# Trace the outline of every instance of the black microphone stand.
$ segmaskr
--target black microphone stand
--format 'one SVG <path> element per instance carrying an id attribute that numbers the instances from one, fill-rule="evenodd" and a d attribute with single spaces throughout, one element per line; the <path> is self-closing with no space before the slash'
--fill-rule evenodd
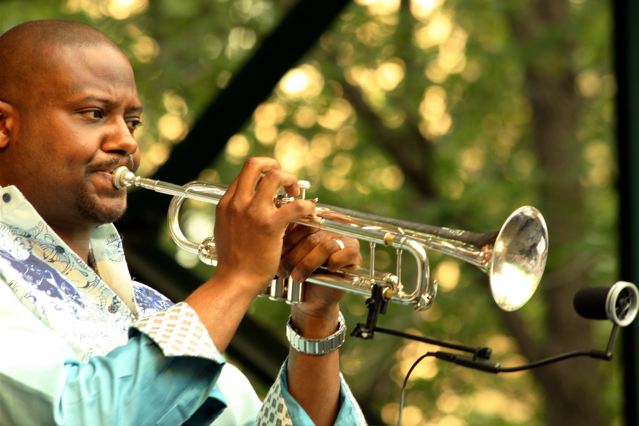
<path id="1" fill-rule="evenodd" d="M 492 355 L 492 349 L 488 347 L 471 347 L 459 344 L 407 333 L 377 326 L 377 321 L 380 314 L 385 314 L 388 306 L 388 300 L 383 295 L 384 287 L 375 284 L 372 289 L 371 297 L 366 300 L 367 312 L 367 319 L 365 323 L 358 323 L 350 335 L 368 340 L 373 338 L 376 332 L 395 336 L 472 354 L 472 358 L 461 354 L 442 351 L 431 352 L 435 358 L 469 368 L 494 374 L 520 371 L 539 367 L 577 357 L 588 357 L 608 361 L 612 360 L 613 356 L 612 352 L 617 335 L 619 326 L 614 323 L 609 337 L 607 346 L 605 350 L 583 350 L 568 352 L 529 363 L 505 368 L 498 363 L 489 362 Z"/>
<path id="2" fill-rule="evenodd" d="M 358 323 L 351 334 L 353 336 L 368 340 L 372 339 L 376 332 L 400 337 L 425 343 L 473 354 L 473 359 L 489 360 L 492 354 L 492 350 L 487 347 L 471 347 L 459 344 L 435 339 L 376 326 L 379 314 L 385 314 L 388 306 L 388 300 L 383 295 L 384 287 L 374 283 L 372 290 L 371 297 L 366 300 L 366 304 L 368 312 L 366 323 Z"/>

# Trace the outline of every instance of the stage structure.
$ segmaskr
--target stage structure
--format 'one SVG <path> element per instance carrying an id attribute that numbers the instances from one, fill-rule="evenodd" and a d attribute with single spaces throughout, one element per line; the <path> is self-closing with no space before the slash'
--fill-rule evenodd
<path id="1" fill-rule="evenodd" d="M 639 29 L 636 24 L 639 19 L 639 4 L 635 2 L 621 2 L 613 1 L 614 12 L 615 68 L 617 83 L 617 99 L 616 106 L 617 126 L 618 168 L 619 172 L 618 183 L 619 195 L 620 265 L 622 278 L 636 282 L 639 278 L 639 79 Z M 623 332 L 623 349 L 625 424 L 631 426 L 639 424 L 639 396 L 637 390 L 639 383 L 639 372 L 637 366 L 639 359 L 639 326 L 636 322 Z"/>

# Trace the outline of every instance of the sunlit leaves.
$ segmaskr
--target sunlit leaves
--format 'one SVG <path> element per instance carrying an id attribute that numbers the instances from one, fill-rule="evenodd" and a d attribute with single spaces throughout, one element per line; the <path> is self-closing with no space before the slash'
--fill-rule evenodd
<path id="1" fill-rule="evenodd" d="M 425 91 L 423 100 L 420 104 L 420 112 L 423 120 L 420 124 L 420 129 L 425 136 L 431 138 L 444 135 L 450 130 L 452 123 L 452 119 L 447 110 L 447 93 L 442 87 L 433 85 Z"/>
<path id="2" fill-rule="evenodd" d="M 256 109 L 250 122 L 228 141 L 221 157 L 202 173 L 201 179 L 230 182 L 248 155 L 274 155 L 285 169 L 311 181 L 311 193 L 323 202 L 427 223 L 483 231 L 497 228 L 509 212 L 521 204 L 535 204 L 542 198 L 537 183 L 544 179 L 533 144 L 530 92 L 525 85 L 527 63 L 539 60 L 538 70 L 551 74 L 567 66 L 575 73 L 575 88 L 585 104 L 576 135 L 579 149 L 573 159 L 580 186 L 586 190 L 587 224 L 578 252 L 589 253 L 592 281 L 608 282 L 615 269 L 613 238 L 616 200 L 611 188 L 615 175 L 612 141 L 614 81 L 610 71 L 609 3 L 589 0 L 570 0 L 570 19 L 534 43 L 516 44 L 510 19 L 531 6 L 529 1 L 358 0 L 348 7 L 314 49 L 282 78 L 272 96 Z M 167 159 L 174 145 L 180 143 L 201 111 L 228 82 L 290 6 L 292 1 L 232 0 L 66 0 L 59 17 L 86 19 L 110 34 L 127 52 L 134 65 L 145 106 L 144 125 L 138 134 L 143 158 L 140 173 L 150 174 Z M 413 376 L 404 424 L 471 425 L 538 424 L 542 403 L 526 374 L 497 379 L 428 360 Z M 433 278 L 439 282 L 440 291 L 433 309 L 420 314 L 402 306 L 392 306 L 382 320 L 389 327 L 414 330 L 420 334 L 492 346 L 503 363 L 521 363 L 516 344 L 506 336 L 494 314 L 483 273 L 444 256 L 431 255 Z M 347 341 L 342 366 L 355 392 L 364 396 L 386 424 L 396 422 L 398 389 L 408 364 L 427 348 L 380 336 L 371 342 Z M 431 167 L 425 171 L 435 181 L 436 195 L 427 200 L 418 195 L 413 180 L 380 145 L 379 124 L 393 135 L 393 150 L 413 153 L 414 144 L 428 143 L 432 148 Z M 52 14 L 50 1 L 4 4 L 3 25 Z M 208 212 L 188 207 L 184 222 L 186 232 L 196 241 L 212 231 Z M 279 331 L 286 306 L 257 302 L 255 315 Z M 349 295 L 342 306 L 351 324 L 365 317 L 363 298 Z M 522 312 L 537 335 L 543 335 L 542 306 L 536 300 Z M 201 268 L 194 257 L 176 249 L 175 257 L 184 266 Z M 567 62 L 559 46 L 571 39 L 576 45 Z M 350 87 L 360 91 L 367 111 L 350 96 Z M 380 255 L 380 263 L 394 264 L 389 255 Z"/>
<path id="3" fill-rule="evenodd" d="M 412 13 L 415 18 L 424 21 L 428 20 L 434 12 L 440 8 L 444 0 L 412 0 L 410 3 L 410 8 Z"/>
<path id="4" fill-rule="evenodd" d="M 124 20 L 146 11 L 148 7 L 148 0 L 66 0 L 66 8 L 72 12 L 81 12 L 85 13 L 94 19 L 108 17 L 120 20 Z"/>
<path id="5" fill-rule="evenodd" d="M 248 140 L 245 136 L 237 134 L 239 135 L 235 135 L 229 139 L 226 145 L 225 150 L 227 160 L 235 164 L 241 164 L 247 158 L 250 148 L 250 144 Z"/>
<path id="6" fill-rule="evenodd" d="M 303 65 L 299 67 L 291 70 L 280 80 L 279 88 L 284 95 L 293 99 L 310 98 L 317 96 L 322 90 L 324 82 L 323 78 L 316 68 L 310 65 Z"/>
<path id="7" fill-rule="evenodd" d="M 400 0 L 356 0 L 356 3 L 360 4 L 365 6 L 372 15 L 387 15 L 391 14 L 396 13 L 400 5 Z"/>

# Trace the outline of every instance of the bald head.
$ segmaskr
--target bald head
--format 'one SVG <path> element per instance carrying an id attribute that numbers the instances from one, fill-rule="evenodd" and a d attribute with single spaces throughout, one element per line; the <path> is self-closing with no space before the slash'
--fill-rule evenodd
<path id="1" fill-rule="evenodd" d="M 57 54 L 61 48 L 72 48 L 89 47 L 99 45 L 107 45 L 119 50 L 115 44 L 105 35 L 89 25 L 77 22 L 58 20 L 39 20 L 24 23 L 12 28 L 0 37 L 0 99 L 12 103 L 16 102 L 33 88 L 46 80 L 47 75 L 55 64 Z"/>

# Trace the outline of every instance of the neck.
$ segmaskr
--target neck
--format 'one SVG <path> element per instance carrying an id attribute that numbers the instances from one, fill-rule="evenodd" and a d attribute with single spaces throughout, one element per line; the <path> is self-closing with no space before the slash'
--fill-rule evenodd
<path id="1" fill-rule="evenodd" d="M 54 228 L 55 231 L 62 240 L 84 261 L 88 263 L 90 244 L 90 238 L 92 229 L 89 228 L 80 230 L 76 229 L 70 230 Z"/>

